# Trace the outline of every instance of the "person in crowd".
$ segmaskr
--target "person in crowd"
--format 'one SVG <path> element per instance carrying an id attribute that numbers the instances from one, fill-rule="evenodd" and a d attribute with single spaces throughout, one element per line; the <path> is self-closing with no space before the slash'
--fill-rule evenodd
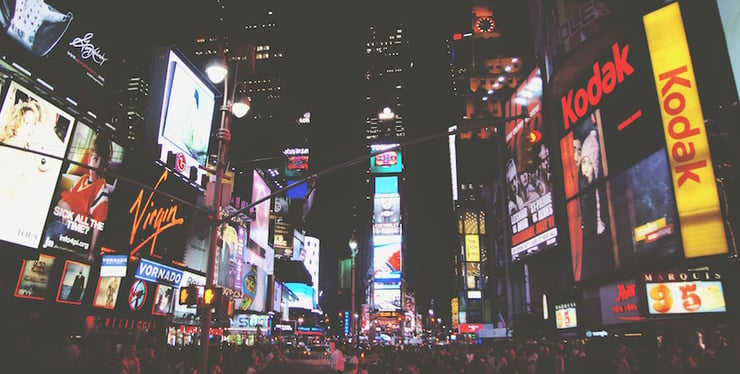
<path id="1" fill-rule="evenodd" d="M 140 360 L 137 356 L 137 347 L 136 343 L 131 343 L 125 348 L 124 352 L 123 357 L 120 364 L 121 374 L 141 374 Z"/>
<path id="2" fill-rule="evenodd" d="M 344 357 L 342 351 L 342 343 L 335 343 L 335 348 L 331 355 L 330 360 L 330 370 L 337 372 L 343 372 L 345 367 L 344 362 Z"/>

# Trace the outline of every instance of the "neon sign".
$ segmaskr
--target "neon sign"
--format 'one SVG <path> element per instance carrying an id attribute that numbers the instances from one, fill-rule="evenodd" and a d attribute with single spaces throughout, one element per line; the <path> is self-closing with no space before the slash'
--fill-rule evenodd
<path id="1" fill-rule="evenodd" d="M 167 206 L 162 206 L 158 207 L 153 200 L 153 198 L 160 184 L 167 179 L 168 172 L 165 170 L 143 204 L 144 189 L 140 189 L 138 196 L 129 209 L 129 213 L 134 215 L 130 235 L 129 244 L 133 246 L 135 238 L 140 231 L 147 236 L 131 250 L 130 257 L 134 257 L 147 243 L 151 243 L 150 253 L 153 257 L 157 239 L 163 232 L 174 227 L 183 225 L 185 218 L 177 216 L 178 205 L 174 204 Z"/>

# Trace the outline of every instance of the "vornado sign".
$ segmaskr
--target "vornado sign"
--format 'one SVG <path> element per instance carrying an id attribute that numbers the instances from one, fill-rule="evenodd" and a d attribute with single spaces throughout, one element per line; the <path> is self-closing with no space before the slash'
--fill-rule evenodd
<path id="1" fill-rule="evenodd" d="M 643 17 L 662 118 L 683 240 L 684 254 L 687 258 L 727 253 L 728 249 L 722 218 L 706 132 L 695 77 L 680 10 L 678 2 L 674 2 Z"/>
<path id="2" fill-rule="evenodd" d="M 589 107 L 595 107 L 601 100 L 603 95 L 609 95 L 617 86 L 623 82 L 625 78 L 633 73 L 634 69 L 627 60 L 629 49 L 629 44 L 620 47 L 617 42 L 612 45 L 612 52 L 613 60 L 607 62 L 602 65 L 598 62 L 593 64 L 593 74 L 584 87 L 574 90 L 572 87 L 561 99 L 561 104 L 563 116 L 564 129 L 567 130 L 571 124 L 575 123 L 589 112 Z"/>

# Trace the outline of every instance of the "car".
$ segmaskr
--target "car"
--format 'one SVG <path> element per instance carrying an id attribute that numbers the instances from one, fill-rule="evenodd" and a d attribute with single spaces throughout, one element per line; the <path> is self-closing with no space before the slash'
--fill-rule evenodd
<path id="1" fill-rule="evenodd" d="M 320 359 L 320 358 L 327 359 L 329 358 L 331 351 L 330 353 L 330 348 L 328 344 L 324 343 L 320 344 L 315 344 L 310 346 L 311 356 L 311 358 Z"/>
<path id="2" fill-rule="evenodd" d="M 307 359 L 311 358 L 311 350 L 307 347 L 304 345 L 297 345 L 299 346 L 291 347 L 291 348 L 288 354 L 288 357 L 292 359 Z"/>

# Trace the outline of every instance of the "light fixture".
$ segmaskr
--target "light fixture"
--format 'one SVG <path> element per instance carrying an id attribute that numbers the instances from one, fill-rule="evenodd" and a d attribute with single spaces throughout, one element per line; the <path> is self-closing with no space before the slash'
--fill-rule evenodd
<path id="1" fill-rule="evenodd" d="M 234 101 L 232 105 L 232 112 L 235 117 L 239 118 L 243 118 L 247 114 L 251 107 L 251 102 L 249 97 L 241 95 L 237 96 L 239 97 L 234 98 Z"/>
<path id="2" fill-rule="evenodd" d="M 228 68 L 226 62 L 223 52 L 220 52 L 218 57 L 212 60 L 208 65 L 205 70 L 208 77 L 210 81 L 216 84 L 221 83 L 225 78 L 228 72 Z"/>

